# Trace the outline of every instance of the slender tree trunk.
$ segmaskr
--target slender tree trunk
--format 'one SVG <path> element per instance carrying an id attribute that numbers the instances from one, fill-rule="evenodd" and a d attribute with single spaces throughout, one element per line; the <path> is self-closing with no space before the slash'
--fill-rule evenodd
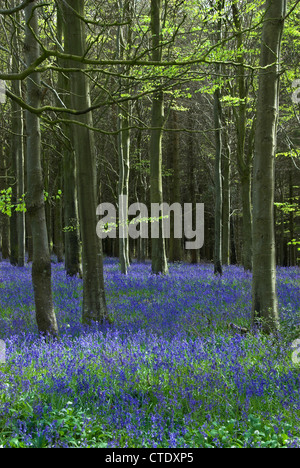
<path id="1" fill-rule="evenodd" d="M 122 209 L 121 218 L 127 225 L 128 217 L 128 206 L 129 184 L 130 162 L 130 132 L 128 129 L 129 123 L 130 106 L 128 102 L 122 104 L 118 117 L 118 145 L 119 167 L 119 174 L 118 195 L 122 197 L 124 201 L 119 207 L 119 213 Z M 118 57 L 120 59 L 129 58 L 131 46 L 131 36 L 130 25 L 118 27 L 117 43 Z M 129 240 L 128 236 L 119 236 L 119 255 L 121 270 L 122 274 L 127 274 L 128 268 L 130 263 L 129 258 Z M 130 4 L 131 0 L 119 1 L 120 17 L 121 22 L 130 21 L 130 15 L 131 11 Z M 120 78 L 120 88 L 126 93 L 129 84 L 127 79 Z M 125 234 L 127 230 L 120 227 L 119 234 L 122 230 Z"/>
<path id="2" fill-rule="evenodd" d="M 31 263 L 33 258 L 33 249 L 32 234 L 30 222 L 29 217 L 28 211 L 25 215 L 25 230 L 26 234 L 25 239 L 25 245 L 27 245 L 27 263 Z"/>
<path id="3" fill-rule="evenodd" d="M 252 271 L 252 212 L 251 189 L 251 172 L 250 167 L 244 171 L 241 177 L 242 208 L 242 237 L 243 241 L 242 248 L 242 263 L 245 270 Z"/>
<path id="4" fill-rule="evenodd" d="M 2 259 L 9 259 L 10 255 L 10 245 L 9 241 L 10 239 L 9 232 L 10 228 L 10 224 L 8 215 L 4 214 L 5 213 L 0 212 L 0 223 L 1 241 L 1 245 Z M 0 191 L 8 188 L 7 179 L 7 159 L 5 153 L 5 145 L 4 140 L 0 139 Z"/>
<path id="5" fill-rule="evenodd" d="M 218 88 L 214 94 L 214 118 L 216 142 L 215 165 L 215 172 L 214 176 L 215 188 L 215 223 L 214 246 L 214 273 L 222 275 L 222 169 L 221 165 L 222 157 L 222 147 L 221 112 L 220 93 Z"/>
<path id="6" fill-rule="evenodd" d="M 180 145 L 179 133 L 176 131 L 170 135 L 170 145 L 171 167 L 173 170 L 173 174 L 170 181 L 171 186 L 170 189 L 170 204 L 177 203 L 181 203 L 181 191 L 179 159 Z M 174 235 L 175 217 L 173 211 L 170 214 L 170 231 L 169 254 L 169 262 L 182 261 L 182 247 L 180 238 L 175 238 Z M 171 110 L 171 126 L 174 130 L 178 130 L 178 116 L 176 110 Z"/>
<path id="7" fill-rule="evenodd" d="M 190 199 L 188 201 L 192 203 L 192 213 L 193 211 L 192 220 L 192 227 L 194 231 L 196 228 L 196 205 L 197 199 L 196 195 L 197 187 L 197 177 L 195 151 L 194 136 L 191 132 L 188 137 L 188 158 L 189 172 L 188 179 L 189 195 Z M 190 256 L 190 260 L 192 264 L 197 264 L 200 260 L 200 250 L 196 249 L 190 249 L 189 252 Z M 189 124 L 189 128 L 192 129 L 194 128 L 194 115 L 192 109 L 191 110 L 188 118 Z M 206 224 L 204 228 L 207 228 Z"/>
<path id="8" fill-rule="evenodd" d="M 215 137 L 215 144 L 216 148 L 215 155 L 214 180 L 215 190 L 215 216 L 214 249 L 214 273 L 217 274 L 222 275 L 222 200 L 222 125 L 222 110 L 220 98 L 221 93 L 219 88 L 217 88 L 214 93 L 214 115 Z M 217 44 L 222 38 L 222 20 L 221 13 L 224 6 L 224 0 L 218 0 L 216 7 L 219 15 L 217 29 L 216 40 Z M 217 74 L 221 72 L 221 66 L 217 64 L 216 69 Z"/>
<path id="9" fill-rule="evenodd" d="M 39 116 L 27 111 L 26 116 L 27 142 L 27 209 L 30 219 L 32 234 L 33 248 L 32 278 L 34 290 L 36 316 L 39 332 L 43 334 L 58 335 L 58 329 L 52 299 L 51 268 L 45 212 L 42 169 L 41 162 L 41 137 Z M 34 1 L 25 8 L 26 27 L 25 28 L 25 39 L 26 61 L 28 67 L 39 57 L 39 46 L 33 33 L 38 37 L 39 33 L 38 26 L 38 10 L 35 8 L 39 1 Z M 40 107 L 40 77 L 38 73 L 34 73 L 27 79 L 27 103 L 34 108 Z"/>
<path id="10" fill-rule="evenodd" d="M 226 139 L 226 143 L 223 154 L 222 161 L 223 176 L 222 193 L 223 202 L 222 211 L 222 265 L 230 265 L 230 212 L 231 200 L 230 185 L 231 163 L 231 153 L 228 134 L 226 131 L 224 135 Z"/>
<path id="11" fill-rule="evenodd" d="M 251 187 L 251 174 L 252 150 L 245 154 L 246 127 L 247 123 L 247 92 L 244 62 L 242 22 L 237 3 L 232 3 L 232 7 L 234 23 L 237 30 L 237 60 L 239 64 L 237 76 L 237 83 L 239 102 L 238 110 L 235 112 L 237 141 L 237 149 L 236 154 L 237 162 L 237 166 L 241 183 L 242 209 L 243 216 L 242 219 L 242 264 L 246 270 L 252 270 L 252 210 Z"/>
<path id="12" fill-rule="evenodd" d="M 136 150 L 138 157 L 139 164 L 138 175 L 136 185 L 136 201 L 142 203 L 146 204 L 147 192 L 147 177 L 144 172 L 142 168 L 142 132 L 139 128 L 137 131 L 136 144 Z M 145 262 L 146 258 L 146 249 L 147 251 L 146 241 L 148 240 L 140 236 L 137 240 L 138 245 L 137 250 L 137 259 L 141 262 Z M 137 113 L 139 119 L 140 117 L 140 109 L 141 103 L 137 103 Z"/>
<path id="13" fill-rule="evenodd" d="M 61 161 L 59 161 L 58 174 L 55 183 L 55 189 L 56 199 L 53 208 L 53 249 L 59 263 L 63 263 L 64 259 L 63 238 L 63 230 L 62 221 L 63 217 L 62 210 L 62 201 L 61 197 L 57 194 L 59 189 L 60 191 L 62 187 L 61 165 Z"/>
<path id="14" fill-rule="evenodd" d="M 294 196 L 293 177 L 293 173 L 291 169 L 290 168 L 289 175 L 289 202 L 292 206 L 295 202 Z M 294 211 L 291 210 L 289 214 L 289 222 L 290 240 L 293 240 L 295 236 L 294 221 Z M 296 251 L 295 247 L 296 247 L 293 243 L 289 245 L 290 260 L 289 265 L 292 266 L 296 265 Z"/>
<path id="15" fill-rule="evenodd" d="M 274 166 L 276 150 L 276 140 L 279 106 L 279 65 L 282 36 L 286 11 L 286 0 L 265 0 L 266 11 L 262 33 L 261 60 L 261 70 L 259 76 L 259 87 L 257 109 L 257 117 L 255 141 L 253 199 L 253 283 L 252 324 L 256 325 L 261 323 L 263 331 L 267 333 L 272 332 L 276 333 L 279 327 L 279 319 L 276 288 L 276 269 L 274 223 Z"/>
<path id="16" fill-rule="evenodd" d="M 152 117 L 151 122 L 154 129 L 151 131 L 150 144 L 150 165 L 151 203 L 158 203 L 160 206 L 163 202 L 162 175 L 162 132 L 164 121 L 164 104 L 163 91 L 159 89 L 153 94 L 152 113 Z M 165 246 L 162 218 L 158 221 L 159 227 L 159 238 L 152 238 L 151 256 L 152 262 L 152 271 L 156 274 L 168 274 L 168 269 Z M 152 61 L 160 61 L 162 57 L 161 36 L 161 13 L 162 9 L 161 4 L 161 0 L 151 0 L 151 20 L 152 42 L 153 51 L 152 56 Z M 161 217 L 164 215 L 161 211 Z"/>
<path id="17" fill-rule="evenodd" d="M 63 192 L 62 204 L 63 214 L 63 224 L 62 228 L 64 241 L 64 255 L 65 271 L 68 276 L 81 276 L 80 243 L 77 199 L 76 178 L 76 171 L 74 145 L 74 137 L 76 130 L 71 124 L 64 123 L 63 128 L 64 140 L 61 148 L 62 158 L 62 180 L 59 187 Z M 58 74 L 58 90 L 64 103 L 67 108 L 71 108 L 70 83 L 70 77 L 68 72 Z M 64 23 L 61 9 L 58 9 L 57 16 L 57 37 L 59 46 L 64 52 Z M 59 60 L 60 66 L 68 68 L 69 64 L 68 60 Z M 67 120 L 68 116 L 64 118 Z"/>
<path id="18" fill-rule="evenodd" d="M 20 107 L 17 112 L 18 114 L 18 130 L 19 140 L 18 145 L 17 168 L 17 172 L 18 190 L 17 194 L 19 203 L 23 197 L 25 193 L 25 182 L 24 165 L 25 161 L 24 156 L 24 143 L 23 139 L 24 135 L 23 116 L 23 112 Z M 25 212 L 20 210 L 17 214 L 17 221 L 18 243 L 18 267 L 24 267 L 25 263 L 25 235 L 26 231 L 25 226 Z M 20 97 L 21 95 L 21 85 L 19 89 Z"/>
<path id="19" fill-rule="evenodd" d="M 103 269 L 102 244 L 96 234 L 97 219 L 96 214 L 97 203 L 95 151 L 93 133 L 87 126 L 92 126 L 92 114 L 88 113 L 75 117 L 79 124 L 74 133 L 74 139 L 76 159 L 79 214 L 82 245 L 83 301 L 82 319 L 83 323 L 102 322 L 108 319 L 104 288 Z M 86 53 L 85 24 L 78 16 L 84 16 L 84 0 L 67 0 L 68 5 L 64 4 L 65 34 L 65 52 L 82 56 Z M 84 70 L 84 64 L 77 63 L 73 65 L 82 68 L 82 73 L 71 73 L 71 104 L 74 109 L 87 109 L 90 105 L 89 85 Z"/>
<path id="20" fill-rule="evenodd" d="M 22 151 L 23 142 L 22 139 L 23 137 L 21 133 L 22 119 L 20 123 L 20 106 L 14 101 L 12 101 L 11 108 L 12 112 L 11 123 L 12 136 L 11 139 L 11 171 L 10 171 L 12 191 L 12 204 L 16 205 L 18 201 L 18 195 L 19 191 L 18 186 L 18 180 L 17 173 L 18 169 L 19 151 Z M 10 257 L 10 263 L 15 266 L 18 264 L 18 212 L 14 209 L 12 209 L 10 220 L 10 244 L 11 248 Z M 12 73 L 18 73 L 19 69 L 19 52 L 17 26 L 12 33 L 11 39 L 12 45 Z M 12 81 L 12 91 L 16 96 L 21 97 L 21 85 L 20 81 Z M 14 6 L 14 0 L 11 5 Z"/>

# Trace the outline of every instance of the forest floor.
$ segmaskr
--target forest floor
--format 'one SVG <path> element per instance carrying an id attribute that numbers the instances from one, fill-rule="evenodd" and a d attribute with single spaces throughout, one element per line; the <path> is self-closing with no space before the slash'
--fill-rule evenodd
<path id="1" fill-rule="evenodd" d="M 0 447 L 113 447 L 148 448 L 243 447 L 300 447 L 300 364 L 293 362 L 291 342 L 300 335 L 300 268 L 278 268 L 277 279 L 282 332 L 278 339 L 250 333 L 243 336 L 227 327 L 230 323 L 249 328 L 251 304 L 251 274 L 236 266 L 225 267 L 222 279 L 215 276 L 211 265 L 171 264 L 169 276 L 152 276 L 150 264 L 133 263 L 127 276 L 121 275 L 117 260 L 105 259 L 105 281 L 108 307 L 113 320 L 113 325 L 81 326 L 81 279 L 67 279 L 62 264 L 53 264 L 53 292 L 60 333 L 60 340 L 46 343 L 38 337 L 35 321 L 30 266 L 19 269 L 6 262 L 0 262 L 0 338 L 6 344 L 6 362 L 0 365 Z"/>

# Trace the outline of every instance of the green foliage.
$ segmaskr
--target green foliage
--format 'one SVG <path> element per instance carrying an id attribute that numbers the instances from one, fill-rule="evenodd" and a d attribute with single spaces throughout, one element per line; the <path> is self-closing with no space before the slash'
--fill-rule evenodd
<path id="1" fill-rule="evenodd" d="M 19 199 L 17 204 L 13 204 L 12 201 L 12 187 L 8 187 L 10 188 L 4 189 L 0 192 L 0 212 L 10 217 L 12 213 L 13 209 L 14 210 L 18 212 L 26 212 L 25 198 L 25 194 Z"/>
<path id="2" fill-rule="evenodd" d="M 278 203 L 280 202 L 275 203 L 275 205 L 279 210 L 283 212 L 284 215 L 288 215 L 293 214 L 294 217 L 297 218 L 300 216 L 299 200 L 299 196 L 295 196 L 290 202 L 286 202 Z M 300 239 L 298 238 L 294 238 L 289 240 L 288 245 L 293 245 L 298 246 L 298 251 L 300 251 Z"/>
<path id="3" fill-rule="evenodd" d="M 61 199 L 62 197 L 62 191 L 59 189 L 55 195 L 49 196 L 49 193 L 44 190 L 44 200 L 50 202 L 50 201 L 54 202 Z"/>
<path id="4" fill-rule="evenodd" d="M 26 195 L 27 194 L 23 194 L 21 198 L 18 199 L 16 205 L 12 201 L 12 187 L 9 187 L 0 191 L 0 212 L 10 217 L 12 216 L 12 211 L 21 212 L 27 212 L 25 199 Z M 58 189 L 57 194 L 50 196 L 48 192 L 44 191 L 44 200 L 54 202 L 60 200 L 62 196 L 62 191 Z"/>
<path id="5" fill-rule="evenodd" d="M 191 447 L 212 448 L 220 447 L 225 448 L 250 448 L 254 446 L 257 448 L 284 448 L 289 440 L 289 433 L 292 428 L 291 423 L 283 422 L 280 428 L 276 431 L 276 426 L 264 421 L 262 418 L 255 415 L 250 415 L 247 422 L 247 427 L 246 431 L 241 426 L 240 421 L 233 419 L 228 420 L 225 424 L 220 424 L 213 421 L 211 429 L 200 432 L 198 428 L 188 432 L 187 441 Z"/>
<path id="6" fill-rule="evenodd" d="M 0 211 L 4 214 L 11 216 L 11 198 L 12 190 L 10 186 L 8 189 L 3 189 L 0 193 Z"/>
<path id="7" fill-rule="evenodd" d="M 111 434 L 103 430 L 101 426 L 95 423 L 92 417 L 86 415 L 86 411 L 74 406 L 72 402 L 57 402 L 54 408 L 50 405 L 44 407 L 42 417 L 38 417 L 35 413 L 34 404 L 28 394 L 23 396 L 10 408 L 10 416 L 14 416 L 17 423 L 21 415 L 22 420 L 26 421 L 26 427 L 33 433 L 31 448 L 48 448 L 55 443 L 59 443 L 63 447 L 65 443 L 75 448 L 80 448 L 83 443 L 87 443 L 89 448 L 105 448 L 107 445 L 107 441 L 111 438 Z M 10 448 L 25 448 L 29 446 L 23 441 L 17 425 L 9 428 L 0 425 L 2 439 L 8 441 Z"/>

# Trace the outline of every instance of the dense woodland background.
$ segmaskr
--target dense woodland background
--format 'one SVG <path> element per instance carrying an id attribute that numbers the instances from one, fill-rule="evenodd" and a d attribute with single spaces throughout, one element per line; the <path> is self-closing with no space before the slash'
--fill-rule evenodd
<path id="1" fill-rule="evenodd" d="M 6 81 L 7 101 L 1 106 L 0 165 L 1 217 L 1 257 L 18 266 L 33 260 L 33 277 L 37 290 L 43 290 L 39 301 L 49 303 L 51 294 L 45 300 L 45 272 L 48 268 L 46 243 L 54 260 L 64 262 L 68 275 L 83 274 L 85 289 L 97 290 L 93 297 L 85 298 L 84 303 L 89 303 L 82 315 L 97 320 L 96 310 L 105 308 L 104 288 L 93 285 L 101 276 L 101 247 L 96 235 L 96 207 L 101 201 L 118 205 L 118 196 L 128 194 L 130 204 L 138 201 L 148 204 L 155 202 L 205 203 L 205 243 L 200 250 L 184 250 L 184 240 L 170 238 L 162 244 L 149 240 L 131 240 L 105 239 L 102 244 L 104 255 L 119 257 L 122 271 L 126 274 L 130 261 L 152 259 L 154 273 L 167 273 L 167 261 L 213 262 L 217 274 L 222 274 L 222 265 L 239 264 L 252 271 L 253 164 L 257 134 L 257 112 L 264 113 L 262 99 L 259 104 L 259 77 L 270 72 L 270 81 L 276 75 L 276 87 L 280 83 L 279 108 L 274 100 L 277 141 L 274 179 L 274 215 L 276 264 L 283 266 L 299 265 L 300 130 L 298 89 L 300 43 L 298 30 L 300 10 L 299 1 L 284 2 L 235 0 L 228 1 L 132 0 L 105 1 L 58 0 L 49 2 L 31 1 L 1 1 L 0 32 L 0 78 Z M 282 55 L 273 50 L 273 58 L 263 64 L 263 52 L 273 37 Z"/>

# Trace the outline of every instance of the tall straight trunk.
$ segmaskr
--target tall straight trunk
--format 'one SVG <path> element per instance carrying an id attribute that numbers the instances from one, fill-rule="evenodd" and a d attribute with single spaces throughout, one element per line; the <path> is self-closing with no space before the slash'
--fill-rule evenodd
<path id="1" fill-rule="evenodd" d="M 27 262 L 30 263 L 32 262 L 33 256 L 33 248 L 32 235 L 30 222 L 29 217 L 28 211 L 25 215 L 25 234 L 26 232 L 25 239 L 25 247 L 27 247 Z"/>
<path id="2" fill-rule="evenodd" d="M 231 163 L 231 153 L 228 135 L 226 131 L 224 136 L 226 140 L 226 144 L 224 146 L 224 150 L 222 158 L 223 179 L 222 188 L 223 207 L 222 212 L 222 265 L 230 265 L 230 212 L 231 200 L 230 185 Z"/>
<path id="3" fill-rule="evenodd" d="M 238 7 L 236 3 L 232 3 L 232 7 L 234 23 L 237 30 L 237 52 L 238 56 L 237 60 L 239 64 L 237 76 L 237 83 L 239 102 L 239 106 L 235 113 L 237 140 L 237 149 L 236 153 L 237 163 L 237 167 L 241 184 L 242 212 L 242 264 L 246 270 L 252 270 L 252 210 L 251 187 L 251 175 L 252 151 L 248 151 L 245 155 L 246 128 L 247 124 L 247 106 L 246 102 L 248 93 L 246 83 L 244 62 L 242 22 Z"/>
<path id="4" fill-rule="evenodd" d="M 276 287 L 276 268 L 274 222 L 274 168 L 276 149 L 276 139 L 279 108 L 280 58 L 281 43 L 284 25 L 284 19 L 286 12 L 286 0 L 266 0 L 265 6 L 266 10 L 262 34 L 261 49 L 261 64 L 262 68 L 259 75 L 259 86 L 257 108 L 257 117 L 255 141 L 253 192 L 253 276 L 252 325 L 260 324 L 265 333 L 276 333 L 279 327 L 279 318 Z"/>
<path id="5" fill-rule="evenodd" d="M 128 206 L 129 184 L 130 162 L 130 141 L 129 120 L 130 106 L 128 102 L 123 104 L 119 111 L 118 120 L 118 146 L 119 172 L 118 195 L 123 197 L 124 203 L 120 203 L 119 210 L 122 210 L 121 218 L 126 224 L 128 220 Z M 131 46 L 131 36 L 130 25 L 118 27 L 117 43 L 118 57 L 120 59 L 129 58 Z M 119 255 L 121 270 L 122 274 L 126 274 L 129 266 L 129 240 L 128 235 L 119 236 Z M 130 22 L 131 4 L 131 0 L 119 0 L 120 18 L 121 22 Z M 121 78 L 119 79 L 121 91 L 126 92 L 129 84 L 127 79 Z M 126 234 L 126 229 L 120 227 L 119 234 L 122 230 Z"/>
<path id="6" fill-rule="evenodd" d="M 13 103 L 12 108 L 12 123 L 11 127 L 13 132 L 11 144 L 11 168 L 10 172 L 12 191 L 12 203 L 15 207 L 19 199 L 18 198 L 17 166 L 18 150 L 17 131 L 18 133 L 18 123 L 16 120 L 16 110 L 17 104 Z M 14 207 L 11 212 L 11 217 L 9 218 L 10 224 L 10 261 L 11 265 L 16 266 L 18 263 L 18 223 L 17 218 L 18 214 Z M 14 85 L 18 82 L 13 82 Z"/>
<path id="7" fill-rule="evenodd" d="M 103 267 L 102 244 L 96 234 L 97 219 L 96 214 L 97 204 L 95 150 L 93 132 L 87 127 L 92 125 L 92 114 L 88 113 L 75 117 L 79 124 L 76 128 L 74 134 L 74 139 L 76 159 L 78 196 L 80 227 L 82 243 L 83 302 L 82 309 L 82 323 L 102 322 L 108 319 L 104 288 Z M 83 57 L 86 51 L 85 24 L 79 16 L 84 17 L 84 0 L 68 0 L 63 5 L 64 9 L 65 31 L 65 52 L 74 54 Z M 90 104 L 89 85 L 87 77 L 84 72 L 85 65 L 77 62 L 74 66 L 83 70 L 79 73 L 71 73 L 71 100 L 72 108 L 80 110 L 88 108 Z"/>
<path id="8" fill-rule="evenodd" d="M 242 263 L 245 270 L 252 271 L 252 210 L 251 187 L 251 171 L 249 167 L 249 170 L 244 171 L 243 175 L 241 177 L 241 183 L 242 205 Z"/>
<path id="9" fill-rule="evenodd" d="M 136 144 L 136 151 L 138 159 L 140 165 L 137 178 L 135 191 L 136 195 L 136 201 L 142 203 L 146 204 L 147 194 L 147 176 L 142 169 L 142 132 L 139 128 L 137 131 Z M 146 239 L 141 236 L 137 239 L 137 259 L 141 262 L 145 262 L 146 258 L 146 253 L 147 247 L 146 243 L 147 239 Z M 140 119 L 140 109 L 141 103 L 137 103 L 137 115 Z"/>
<path id="10" fill-rule="evenodd" d="M 9 234 L 10 226 L 9 217 L 4 213 L 0 212 L 0 223 L 1 243 L 1 247 L 2 259 L 9 259 L 10 255 L 10 242 L 9 244 L 10 238 Z M 5 153 L 5 143 L 2 138 L 0 141 L 0 191 L 4 190 L 8 188 L 7 179 L 7 159 Z"/>
<path id="11" fill-rule="evenodd" d="M 19 151 L 22 150 L 22 138 L 19 118 L 21 113 L 19 113 L 20 107 L 15 101 L 12 101 L 11 110 L 12 111 L 11 124 L 12 135 L 11 140 L 11 171 L 10 171 L 12 191 L 12 204 L 16 205 L 18 201 L 18 181 L 17 172 L 19 155 Z M 18 263 L 18 214 L 16 210 L 12 209 L 10 220 L 10 244 L 11 248 L 10 255 L 10 264 L 16 266 Z M 12 33 L 11 40 L 13 48 L 12 55 L 12 72 L 17 74 L 19 70 L 18 55 L 19 57 L 18 50 L 17 27 Z M 12 81 L 12 90 L 15 95 L 21 97 L 21 86 L 19 81 Z M 11 5 L 14 6 L 14 0 Z"/>
<path id="12" fill-rule="evenodd" d="M 194 231 L 196 228 L 196 207 L 197 197 L 196 199 L 197 181 L 196 163 L 195 152 L 195 143 L 194 136 L 191 132 L 188 137 L 188 157 L 189 173 L 188 182 L 190 202 L 192 203 L 192 210 L 193 214 L 192 218 L 192 227 Z M 190 249 L 189 253 L 190 255 L 190 260 L 192 264 L 197 264 L 200 260 L 200 250 L 196 249 Z M 194 117 L 192 108 L 188 118 L 189 128 L 194 129 Z M 205 226 L 207 228 L 206 223 Z"/>
<path id="13" fill-rule="evenodd" d="M 39 117 L 35 114 L 27 111 L 26 116 L 27 142 L 27 198 L 26 203 L 31 225 L 33 248 L 32 279 L 34 291 L 36 318 L 39 332 L 44 334 L 58 335 L 58 329 L 52 300 L 51 267 L 45 212 L 42 168 L 41 163 L 41 137 Z M 25 35 L 26 65 L 29 66 L 39 57 L 39 45 L 34 35 L 39 35 L 37 1 L 34 1 L 25 8 L 25 16 L 26 20 Z M 40 77 L 38 73 L 34 73 L 27 79 L 27 103 L 34 108 L 40 107 Z"/>
<path id="14" fill-rule="evenodd" d="M 61 150 L 63 162 L 62 165 L 63 180 L 61 188 L 63 192 L 63 221 L 64 243 L 64 255 L 65 271 L 68 276 L 81 276 L 80 242 L 77 198 L 76 177 L 76 169 L 74 145 L 74 136 L 76 129 L 72 125 L 65 122 L 63 125 L 63 131 L 65 138 Z M 58 75 L 58 89 L 64 103 L 67 108 L 71 108 L 70 85 L 70 77 L 67 71 Z M 64 37 L 63 33 L 64 25 L 62 13 L 61 9 L 58 9 L 57 16 L 57 38 L 62 50 L 64 47 Z M 59 59 L 59 64 L 63 67 L 68 68 L 69 64 L 67 60 L 63 60 Z M 68 120 L 68 115 L 66 115 L 64 120 Z"/>
<path id="15" fill-rule="evenodd" d="M 24 130 L 23 123 L 23 112 L 20 107 L 18 111 L 19 115 L 18 119 L 19 125 L 20 138 L 18 146 L 17 171 L 18 189 L 18 200 L 20 201 L 23 197 L 25 193 L 25 179 L 24 166 L 25 162 L 23 135 Z M 24 267 L 25 263 L 25 235 L 26 231 L 25 224 L 25 212 L 20 210 L 17 214 L 17 221 L 18 243 L 18 267 Z"/>
<path id="16" fill-rule="evenodd" d="M 24 135 L 23 115 L 23 111 L 21 107 L 17 105 L 12 101 L 13 114 L 12 119 L 12 125 L 15 129 L 15 133 L 13 136 L 13 141 L 12 145 L 14 148 L 12 157 L 15 159 L 16 189 L 17 202 L 19 203 L 25 193 L 24 172 L 24 143 L 23 139 Z M 18 211 L 16 215 L 17 247 L 17 264 L 19 267 L 23 267 L 25 263 L 25 211 Z M 13 61 L 13 68 L 15 72 L 19 72 L 20 66 L 19 67 L 20 41 L 19 37 L 20 33 L 19 26 L 16 25 L 15 33 L 13 39 L 13 46 L 14 50 Z M 13 81 L 12 84 L 13 91 L 16 96 L 20 97 L 22 96 L 21 81 Z M 20 14 L 17 12 L 17 21 L 20 21 Z"/>
<path id="17" fill-rule="evenodd" d="M 220 92 L 218 88 L 214 94 L 214 114 L 215 136 L 216 144 L 214 177 L 215 189 L 215 222 L 214 245 L 214 273 L 222 275 L 222 163 L 222 148 L 221 111 Z"/>
<path id="18" fill-rule="evenodd" d="M 214 104 L 213 109 L 214 115 L 215 137 L 215 158 L 214 175 L 215 197 L 215 212 L 214 235 L 214 273 L 217 274 L 222 275 L 222 110 L 220 96 L 221 98 L 221 92 L 219 87 L 217 87 L 214 93 Z M 219 16 L 217 24 L 216 43 L 220 42 L 222 38 L 222 19 L 221 15 L 224 4 L 224 0 L 218 0 L 216 7 Z M 216 65 L 216 73 L 221 74 L 221 65 Z"/>
<path id="19" fill-rule="evenodd" d="M 177 203 L 181 203 L 180 176 L 180 171 L 179 162 L 180 154 L 179 156 L 180 146 L 179 133 L 176 131 L 170 135 L 170 144 L 171 168 L 173 169 L 173 173 L 172 177 L 170 181 L 171 186 L 170 189 L 170 204 Z M 169 262 L 182 261 L 182 252 L 181 239 L 174 236 L 175 217 L 173 212 L 170 213 L 170 231 L 169 254 Z M 171 126 L 174 130 L 178 130 L 178 116 L 176 110 L 171 110 Z"/>
<path id="20" fill-rule="evenodd" d="M 151 204 L 155 203 L 161 205 L 163 201 L 162 176 L 162 136 L 164 120 L 164 102 L 163 91 L 160 89 L 153 94 L 152 113 L 151 123 L 153 128 L 151 131 L 150 142 L 150 181 L 151 187 L 150 194 Z M 159 236 L 156 238 L 152 237 L 151 256 L 153 274 L 168 274 L 168 267 L 166 255 L 162 218 L 158 222 Z M 151 19 L 152 45 L 153 49 L 152 56 L 152 61 L 160 61 L 162 57 L 162 48 L 161 46 L 162 32 L 161 20 L 162 4 L 161 0 L 151 0 Z M 159 217 L 163 218 L 163 211 Z"/>
<path id="21" fill-rule="evenodd" d="M 119 203 L 119 212 L 122 210 L 121 216 L 122 222 L 127 224 L 128 218 L 128 206 L 129 184 L 129 158 L 130 138 L 129 131 L 125 130 L 122 130 L 123 126 L 128 126 L 128 119 L 124 115 L 119 118 L 118 152 L 119 154 L 119 175 L 118 194 L 122 197 L 123 203 Z M 122 230 L 125 234 L 119 237 L 119 256 L 121 271 L 123 274 L 127 274 L 129 263 L 129 244 L 128 233 L 125 237 L 126 230 L 127 232 L 126 226 L 119 226 L 119 234 Z"/>
<path id="22" fill-rule="evenodd" d="M 63 263 L 64 259 L 63 252 L 63 241 L 62 210 L 62 200 L 60 196 L 56 194 L 56 199 L 53 208 L 53 249 L 59 263 Z M 56 188 L 54 193 L 57 194 L 58 190 L 61 190 L 62 184 L 62 176 L 61 161 L 58 168 L 58 174 L 57 178 L 55 182 L 55 186 Z"/>
<path id="23" fill-rule="evenodd" d="M 289 174 L 289 202 L 291 205 L 295 203 L 294 195 L 293 178 L 293 174 L 292 169 L 290 169 Z M 295 236 L 294 221 L 294 211 L 291 210 L 289 214 L 289 222 L 290 240 L 293 240 Z M 293 243 L 289 245 L 290 260 L 289 265 L 292 266 L 296 265 L 296 251 L 295 247 L 296 247 Z"/>

